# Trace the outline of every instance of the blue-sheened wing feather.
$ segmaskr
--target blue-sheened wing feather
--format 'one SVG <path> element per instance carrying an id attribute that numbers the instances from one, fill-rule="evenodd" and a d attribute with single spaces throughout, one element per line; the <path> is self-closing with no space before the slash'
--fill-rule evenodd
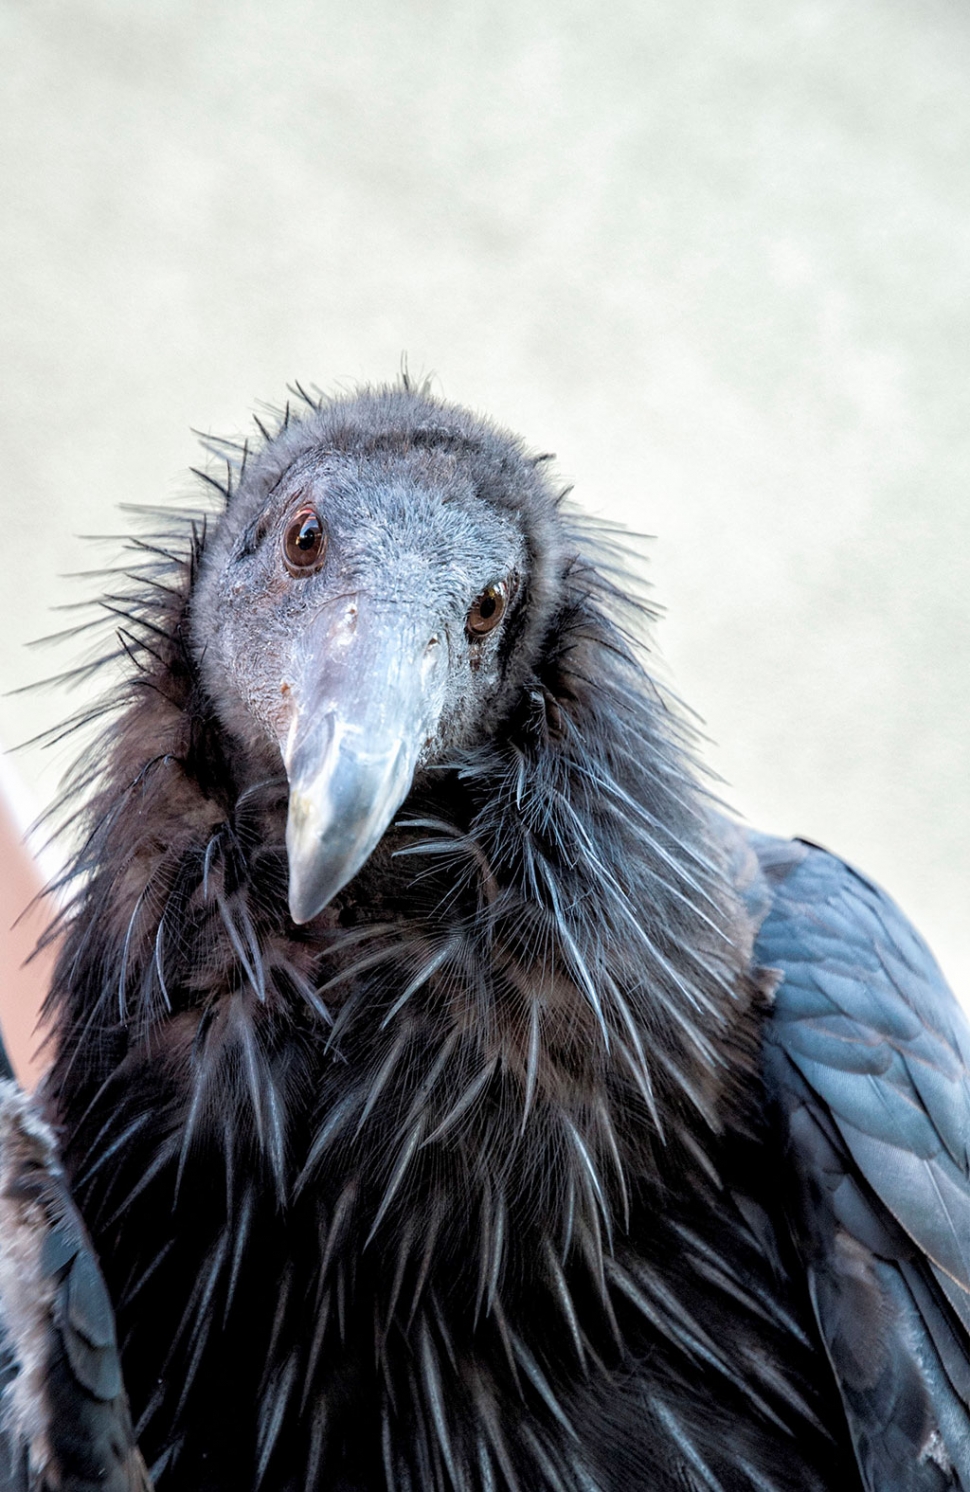
<path id="1" fill-rule="evenodd" d="M 0 1390 L 0 1489 L 27 1492 L 151 1492 L 149 1479 L 135 1443 L 123 1382 L 112 1306 L 103 1277 L 58 1158 L 53 1134 L 28 1099 L 13 1083 L 0 1084 Z"/>
<path id="2" fill-rule="evenodd" d="M 793 1180 L 789 1209 L 795 1241 L 805 1262 L 819 1326 L 843 1399 L 864 1483 L 871 1492 L 954 1487 L 970 1490 L 970 1027 L 928 950 L 893 903 L 877 887 L 819 848 L 751 836 L 764 875 L 757 960 L 782 974 L 767 1032 L 765 1066 L 768 1092 L 783 1125 Z"/>

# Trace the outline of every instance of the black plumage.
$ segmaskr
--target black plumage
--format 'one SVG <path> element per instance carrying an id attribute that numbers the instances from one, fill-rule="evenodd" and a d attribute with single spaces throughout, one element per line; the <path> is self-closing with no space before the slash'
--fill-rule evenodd
<path id="1" fill-rule="evenodd" d="M 107 733 L 78 770 L 81 835 L 50 1008 L 58 1043 L 42 1106 L 61 1143 L 51 1173 L 61 1212 L 33 1219 L 39 1237 L 79 1209 L 114 1306 L 134 1434 L 122 1399 L 100 1400 L 115 1437 L 100 1486 L 142 1486 L 136 1439 L 158 1490 L 631 1492 L 635 1489 L 970 1489 L 970 1037 L 930 955 L 885 896 L 820 849 L 748 835 L 722 817 L 698 781 L 684 718 L 650 677 L 636 640 L 646 609 L 626 571 L 621 536 L 577 518 L 521 442 L 407 384 L 332 401 L 309 399 L 254 451 L 232 446 L 220 511 L 181 548 L 141 541 L 134 588 L 110 599 L 128 668 Z M 39 1487 L 90 1485 L 64 1477 L 43 1436 L 45 1373 L 35 1374 L 35 1422 L 24 1408 L 24 1332 L 8 1309 L 13 1457 Z M 69 1267 L 49 1245 L 32 1288 L 62 1287 Z M 50 1342 L 64 1324 L 55 1303 L 42 1324 Z"/>

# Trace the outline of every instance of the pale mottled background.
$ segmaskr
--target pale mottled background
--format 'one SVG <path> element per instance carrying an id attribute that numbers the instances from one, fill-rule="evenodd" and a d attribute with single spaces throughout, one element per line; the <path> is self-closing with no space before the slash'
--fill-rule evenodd
<path id="1" fill-rule="evenodd" d="M 48 609 L 79 594 L 60 574 L 99 562 L 73 536 L 119 530 L 117 503 L 178 497 L 196 452 L 188 427 L 235 431 L 259 399 L 278 400 L 293 377 L 327 386 L 395 375 L 402 352 L 447 395 L 489 412 L 558 456 L 582 503 L 656 534 L 651 575 L 667 612 L 659 642 L 680 692 L 703 715 L 730 799 L 759 825 L 828 842 L 887 884 L 928 934 L 957 987 L 970 993 L 970 791 L 967 780 L 970 555 L 966 491 L 970 458 L 970 13 L 965 0 L 532 0 L 0 0 L 2 225 L 2 675 L 14 687 L 58 665 L 22 645 L 52 627 Z M 14 743 L 65 711 L 59 695 L 5 698 L 0 737 Z M 27 752 L 18 761 L 28 794 L 46 801 L 63 762 Z"/>

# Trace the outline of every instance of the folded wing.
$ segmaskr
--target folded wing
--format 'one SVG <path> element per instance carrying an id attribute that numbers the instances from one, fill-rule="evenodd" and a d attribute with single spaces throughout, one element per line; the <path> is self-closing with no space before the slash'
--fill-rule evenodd
<path id="1" fill-rule="evenodd" d="M 817 847 L 752 836 L 770 901 L 755 948 L 758 961 L 782 973 L 766 1043 L 766 1082 L 786 1143 L 793 1181 L 787 1204 L 795 1241 L 805 1263 L 819 1326 L 841 1393 L 864 1485 L 871 1492 L 919 1492 L 947 1488 L 970 1489 L 970 1027 L 927 948 L 892 902 L 874 885 Z"/>
<path id="2" fill-rule="evenodd" d="M 28 1097 L 11 1082 L 0 1083 L 0 1384 L 0 1486 L 19 1492 L 150 1492 L 150 1482 L 135 1443 L 121 1372 L 112 1307 L 100 1270 L 58 1161 L 54 1136 Z"/>

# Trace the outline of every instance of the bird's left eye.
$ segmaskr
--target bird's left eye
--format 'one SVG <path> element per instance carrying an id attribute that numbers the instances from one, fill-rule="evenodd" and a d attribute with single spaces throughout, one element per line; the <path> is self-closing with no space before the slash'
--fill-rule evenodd
<path id="1" fill-rule="evenodd" d="M 481 636 L 493 630 L 502 619 L 506 608 L 508 596 L 508 588 L 505 582 L 493 582 L 476 599 L 469 610 L 466 622 L 468 632 L 474 637 Z"/>
<path id="2" fill-rule="evenodd" d="M 287 527 L 283 541 L 283 552 L 285 561 L 291 572 L 304 574 L 320 565 L 324 557 L 326 549 L 326 537 L 320 517 L 314 508 L 309 507 L 299 510 Z"/>

